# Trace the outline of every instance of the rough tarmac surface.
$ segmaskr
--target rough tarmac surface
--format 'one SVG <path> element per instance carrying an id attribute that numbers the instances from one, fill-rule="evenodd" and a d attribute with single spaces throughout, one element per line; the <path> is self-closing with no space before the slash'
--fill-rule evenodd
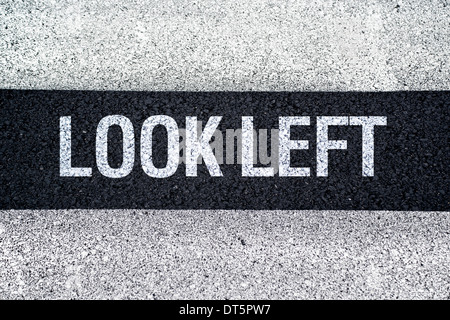
<path id="1" fill-rule="evenodd" d="M 356 210 L 385 210 L 448 211 L 450 207 L 450 191 L 448 183 L 450 146 L 448 142 L 450 117 L 450 92 L 335 92 L 329 93 L 233 92 L 138 92 L 0 90 L 0 151 L 6 159 L 0 164 L 0 181 L 5 186 L 0 192 L 0 209 L 233 209 Z M 213 176 L 205 164 L 198 164 L 196 177 L 187 176 L 186 164 L 176 166 L 173 176 L 162 178 L 151 177 L 144 172 L 145 158 L 151 148 L 143 146 L 141 133 L 144 121 L 149 117 L 161 114 L 172 117 L 180 128 L 186 128 L 186 117 L 195 116 L 205 126 L 210 117 L 221 116 L 216 139 L 216 154 L 241 160 L 242 147 L 236 147 L 235 139 L 226 139 L 226 130 L 242 129 L 242 116 L 253 116 L 256 130 L 279 128 L 279 116 L 306 116 L 311 121 L 309 126 L 293 126 L 289 139 L 307 141 L 308 149 L 291 151 L 289 166 L 294 167 L 306 167 L 311 171 L 309 176 L 286 177 L 277 174 L 272 177 L 245 177 L 240 164 L 220 164 L 221 177 Z M 326 139 L 347 141 L 346 150 L 329 150 L 325 159 L 318 156 L 319 134 L 317 116 L 331 116 L 384 116 L 387 120 L 387 126 L 375 126 L 373 135 L 374 177 L 364 177 L 362 173 L 362 126 L 330 126 Z M 102 118 L 111 115 L 122 115 L 129 119 L 131 133 L 125 135 L 118 126 L 112 126 L 107 135 L 108 166 L 118 168 L 130 162 L 130 172 L 120 178 L 110 178 L 100 172 L 101 165 L 95 155 L 99 153 L 97 127 Z M 60 176 L 60 132 L 66 132 L 60 126 L 60 116 L 71 116 L 72 166 L 92 168 L 92 176 L 84 177 Z M 168 149 L 167 130 L 160 126 L 152 134 L 152 160 L 158 168 L 166 168 Z M 254 145 L 258 144 L 258 163 L 254 166 L 261 166 L 261 153 L 271 154 L 272 167 L 279 163 L 278 149 L 260 147 L 266 141 L 279 138 L 277 133 L 269 139 L 255 138 Z M 328 163 L 328 177 L 319 177 L 316 169 L 324 162 Z M 123 149 L 123 140 L 134 143 L 136 147 Z"/>
<path id="2" fill-rule="evenodd" d="M 43 0 L 31 1 L 3 1 L 0 6 L 0 83 L 2 88 L 33 89 L 119 90 L 249 91 L 321 91 L 448 90 L 450 50 L 448 17 L 450 13 L 450 6 L 447 0 L 314 1 L 222 0 L 191 1 L 187 0 L 157 1 L 134 0 L 118 1 Z"/>
<path id="3" fill-rule="evenodd" d="M 166 299 L 170 298 L 199 299 L 282 299 L 319 298 L 450 299 L 450 216 L 443 212 L 320 211 L 199 211 L 105 210 L 33 211 L 0 211 L 0 298 L 115 298 L 119 299 L 132 298 Z"/>
<path id="4" fill-rule="evenodd" d="M 0 4 L 0 89 L 182 91 L 356 91 L 449 90 L 450 30 L 448 20 L 450 5 L 447 0 L 349 1 L 213 1 L 85 1 L 53 0 L 25 1 L 7 0 Z M 155 298 L 277 298 L 281 299 L 332 298 L 450 299 L 450 255 L 449 212 L 379 211 L 261 211 L 43 210 L 1 210 L 0 215 L 0 299 L 49 298 Z M 444 175 L 442 189 L 448 194 L 448 175 Z"/>

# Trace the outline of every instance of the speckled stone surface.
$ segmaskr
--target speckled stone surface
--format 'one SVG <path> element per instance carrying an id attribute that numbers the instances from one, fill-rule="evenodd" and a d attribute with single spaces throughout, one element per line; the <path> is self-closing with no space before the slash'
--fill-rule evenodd
<path id="1" fill-rule="evenodd" d="M 298 299 L 302 298 L 379 299 L 448 299 L 450 292 L 450 234 L 450 216 L 444 212 L 322 211 L 211 211 L 78 210 L 58 211 L 0 211 L 0 298 L 80 298 L 219 299 Z"/>
<path id="2" fill-rule="evenodd" d="M 381 1 L 270 1 L 262 0 L 240 1 L 205 0 L 192 2 L 187 0 L 157 1 L 130 0 L 124 1 L 46 0 L 30 1 L 2 1 L 0 9 L 0 86 L 4 88 L 128 90 L 184 90 L 188 91 L 257 90 L 281 91 L 286 90 L 329 90 L 333 91 L 352 90 L 376 91 L 381 90 L 437 90 L 448 89 L 450 50 L 448 17 L 450 13 L 450 4 L 443 0 Z"/>
<path id="3" fill-rule="evenodd" d="M 450 32 L 448 19 L 450 6 L 447 0 L 379 1 L 219 1 L 145 1 L 141 0 L 113 1 L 50 0 L 24 1 L 8 0 L 0 3 L 0 89 L 142 90 L 219 91 L 360 91 L 449 90 Z M 70 298 L 85 299 L 117 298 L 169 299 L 260 298 L 294 299 L 307 298 L 450 299 L 450 229 L 449 212 L 325 211 L 258 211 L 46 210 L 2 210 L 0 214 L 0 299 Z"/>

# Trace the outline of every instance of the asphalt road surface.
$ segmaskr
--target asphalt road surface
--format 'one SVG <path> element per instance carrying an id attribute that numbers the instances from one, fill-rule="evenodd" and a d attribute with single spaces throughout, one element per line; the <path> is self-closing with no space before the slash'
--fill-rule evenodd
<path id="1" fill-rule="evenodd" d="M 321 298 L 411 298 L 450 299 L 450 247 L 448 166 L 444 165 L 431 188 L 436 198 L 405 192 L 381 209 L 344 211 L 328 210 L 171 210 L 134 209 L 106 210 L 67 210 L 38 205 L 11 197 L 11 183 L 2 176 L 0 223 L 0 299 L 47 298 L 142 298 L 157 299 L 180 298 L 274 298 L 278 299 Z M 20 90 L 181 91 L 188 92 L 257 91 L 408 92 L 431 91 L 448 96 L 450 50 L 449 1 L 245 1 L 209 1 L 104 1 L 94 4 L 89 1 L 46 1 L 28 2 L 4 1 L 0 6 L 0 82 L 2 110 L 20 111 L 20 104 L 9 110 L 7 94 Z M 436 114 L 448 120 L 448 105 L 436 103 L 421 120 Z M 5 147 L 10 141 L 2 127 L 2 171 L 9 165 Z M 448 140 L 448 124 L 436 121 L 443 144 Z M 448 158 L 448 148 L 442 147 L 442 160 Z M 223 115 L 233 112 L 224 108 Z M 396 209 L 388 206 L 398 202 Z"/>
<path id="2" fill-rule="evenodd" d="M 447 212 L 325 211 L 227 211 L 93 210 L 33 210 L 19 211 L 2 211 L 0 219 L 1 258 L 0 262 L 1 298 L 79 298 L 220 299 L 334 299 L 386 298 L 393 299 L 449 299 L 449 276 L 450 272 L 449 239 L 450 218 Z"/>

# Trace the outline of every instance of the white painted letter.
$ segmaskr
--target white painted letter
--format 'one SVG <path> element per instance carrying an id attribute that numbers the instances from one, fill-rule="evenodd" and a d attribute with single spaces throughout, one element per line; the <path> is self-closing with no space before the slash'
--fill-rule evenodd
<path id="1" fill-rule="evenodd" d="M 328 140 L 328 126 L 348 125 L 348 117 L 344 116 L 318 116 L 317 119 L 317 176 L 324 177 L 328 176 L 328 150 L 335 149 L 347 149 L 347 140 Z"/>
<path id="2" fill-rule="evenodd" d="M 222 173 L 209 143 L 213 135 L 221 120 L 222 116 L 214 116 L 209 119 L 199 139 L 197 131 L 197 117 L 186 117 L 186 176 L 197 176 L 197 159 L 201 154 L 203 158 L 211 176 L 222 176 Z"/>
<path id="3" fill-rule="evenodd" d="M 151 177 L 160 178 L 165 178 L 174 174 L 178 168 L 179 160 L 179 133 L 177 124 L 173 118 L 163 115 L 159 115 L 157 116 L 153 116 L 145 120 L 142 128 L 141 137 L 141 162 L 144 172 Z M 152 150 L 152 133 L 156 125 L 162 125 L 166 128 L 168 137 L 168 160 L 165 168 L 156 168 L 153 163 Z"/>
<path id="4" fill-rule="evenodd" d="M 387 125 L 387 118 L 383 116 L 368 116 L 363 117 L 351 116 L 350 119 L 350 125 L 362 125 L 362 176 L 374 176 L 374 126 L 378 125 L 385 126 Z"/>
<path id="5" fill-rule="evenodd" d="M 279 120 L 279 175 L 282 176 L 293 176 L 291 177 L 310 176 L 310 168 L 302 167 L 290 167 L 290 149 L 308 149 L 309 143 L 307 140 L 290 140 L 290 127 L 293 125 L 310 125 L 310 117 L 305 116 L 297 117 L 280 117 Z"/>
<path id="6" fill-rule="evenodd" d="M 254 150 L 257 148 L 254 148 L 254 138 L 253 121 L 253 117 L 242 117 L 242 176 L 248 176 L 252 177 L 261 176 L 274 176 L 274 169 L 271 167 L 253 168 L 254 159 Z"/>
<path id="7" fill-rule="evenodd" d="M 64 117 L 60 117 L 60 176 L 69 177 L 90 177 L 92 174 L 92 168 L 75 168 L 71 166 L 71 116 L 66 116 Z"/>
<path id="8" fill-rule="evenodd" d="M 132 170 L 134 165 L 135 149 L 135 142 L 133 126 L 130 120 L 126 117 L 119 115 L 113 115 L 102 118 L 100 121 L 97 128 L 96 143 L 96 157 L 98 169 L 102 175 L 112 178 L 121 178 L 127 176 Z M 109 165 L 108 160 L 107 137 L 109 128 L 113 125 L 119 125 L 123 133 L 123 160 L 120 168 L 111 168 Z"/>

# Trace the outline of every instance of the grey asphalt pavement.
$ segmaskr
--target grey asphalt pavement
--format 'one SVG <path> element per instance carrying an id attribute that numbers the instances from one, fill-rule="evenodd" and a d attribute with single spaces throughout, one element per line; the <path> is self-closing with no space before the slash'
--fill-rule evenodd
<path id="1" fill-rule="evenodd" d="M 0 87 L 22 89 L 130 90 L 239 91 L 345 91 L 448 90 L 450 52 L 449 3 L 445 0 L 310 1 L 234 0 L 205 0 L 192 2 L 187 0 L 155 1 L 142 0 L 112 1 L 41 0 L 37 1 L 2 1 L 0 8 Z"/>
<path id="2" fill-rule="evenodd" d="M 31 2 L 6 0 L 0 3 L 0 89 L 21 89 L 239 91 L 358 91 L 449 90 L 450 52 L 449 2 L 445 0 L 351 1 L 219 1 L 141 1 L 72 1 L 40 0 Z M 0 214 L 0 299 L 69 298 L 210 299 L 214 298 L 271 299 L 328 298 L 450 299 L 450 212 L 324 211 L 164 211 L 142 210 L 2 210 Z"/>
<path id="3" fill-rule="evenodd" d="M 132 298 L 161 299 L 336 299 L 450 299 L 450 215 L 445 212 L 328 211 L 165 211 L 143 210 L 24 210 L 0 211 L 0 298 L 17 299 L 91 298 L 98 299 L 123 299 Z"/>

